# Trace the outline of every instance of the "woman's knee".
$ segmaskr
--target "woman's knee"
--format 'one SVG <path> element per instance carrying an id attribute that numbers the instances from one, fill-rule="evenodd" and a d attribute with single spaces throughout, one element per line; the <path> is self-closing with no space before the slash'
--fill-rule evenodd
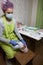
<path id="1" fill-rule="evenodd" d="M 10 53 L 6 54 L 7 58 L 10 59 L 14 58 L 15 53 L 14 55 L 14 53 Z"/>

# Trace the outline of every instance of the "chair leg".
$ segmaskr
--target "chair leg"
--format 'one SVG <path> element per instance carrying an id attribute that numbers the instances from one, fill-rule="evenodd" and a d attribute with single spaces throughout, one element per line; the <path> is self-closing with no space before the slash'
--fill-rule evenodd
<path id="1" fill-rule="evenodd" d="M 27 65 L 33 65 L 32 61 L 33 59 L 31 61 L 26 64 Z"/>

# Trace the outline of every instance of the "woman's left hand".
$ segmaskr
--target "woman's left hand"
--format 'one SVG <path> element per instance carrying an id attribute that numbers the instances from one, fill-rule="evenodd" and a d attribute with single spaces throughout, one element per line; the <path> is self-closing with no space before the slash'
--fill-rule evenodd
<path id="1" fill-rule="evenodd" d="M 23 38 L 21 41 L 25 46 L 26 44 L 26 43 Z"/>

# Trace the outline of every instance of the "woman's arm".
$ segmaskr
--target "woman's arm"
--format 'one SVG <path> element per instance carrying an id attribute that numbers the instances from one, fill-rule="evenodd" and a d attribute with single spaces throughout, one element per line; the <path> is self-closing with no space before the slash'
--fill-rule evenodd
<path id="1" fill-rule="evenodd" d="M 15 26 L 14 31 L 17 36 L 24 45 L 26 45 L 26 42 L 22 37 L 18 31 L 17 26 L 16 20 L 14 26 Z"/>
<path id="2" fill-rule="evenodd" d="M 19 32 L 18 33 L 17 24 L 15 20 L 14 25 L 14 31 L 20 40 L 23 39 Z"/>

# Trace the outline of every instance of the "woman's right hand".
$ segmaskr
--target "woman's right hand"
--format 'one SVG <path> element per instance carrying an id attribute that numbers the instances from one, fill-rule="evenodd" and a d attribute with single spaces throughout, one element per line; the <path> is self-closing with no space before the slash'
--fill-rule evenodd
<path id="1" fill-rule="evenodd" d="M 10 44 L 14 45 L 14 46 L 18 44 L 17 41 L 13 40 L 12 41 L 11 39 Z"/>

